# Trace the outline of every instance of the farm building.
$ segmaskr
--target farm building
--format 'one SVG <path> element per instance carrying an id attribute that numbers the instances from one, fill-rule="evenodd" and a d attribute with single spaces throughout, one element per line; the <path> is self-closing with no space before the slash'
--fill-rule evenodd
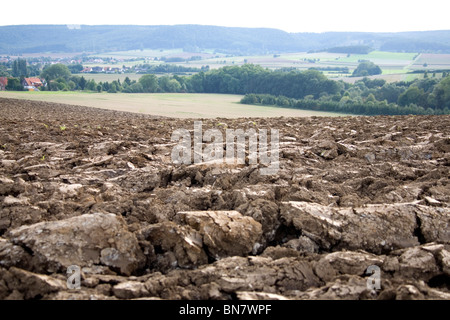
<path id="1" fill-rule="evenodd" d="M 92 68 L 91 67 L 87 67 L 85 68 L 79 72 L 83 73 L 88 73 L 92 72 Z"/>
<path id="2" fill-rule="evenodd" d="M 43 86 L 43 82 L 38 78 L 24 78 L 22 85 L 23 85 L 25 89 L 31 90 L 35 90 L 40 87 Z"/>
<path id="3" fill-rule="evenodd" d="M 116 73 L 121 72 L 121 69 L 116 67 L 112 68 L 114 67 L 104 67 L 103 70 L 104 72 L 109 73 Z"/>
<path id="4" fill-rule="evenodd" d="M 96 67 L 87 67 L 80 71 L 82 73 L 118 73 L 124 71 L 120 68 L 106 67 L 94 66 Z"/>
<path id="5" fill-rule="evenodd" d="M 0 91 L 5 90 L 7 85 L 8 81 L 7 77 L 0 77 Z"/>
<path id="6" fill-rule="evenodd" d="M 96 72 L 98 73 L 103 72 L 103 67 L 99 67 L 97 66 L 92 68 L 92 72 Z"/>

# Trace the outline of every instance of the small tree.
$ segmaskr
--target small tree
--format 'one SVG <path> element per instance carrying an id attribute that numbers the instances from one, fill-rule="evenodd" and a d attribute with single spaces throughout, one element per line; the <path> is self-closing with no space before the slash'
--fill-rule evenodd
<path id="1" fill-rule="evenodd" d="M 370 61 L 362 61 L 354 71 L 352 75 L 353 77 L 366 76 L 381 74 L 382 72 L 381 68 Z"/>
<path id="2" fill-rule="evenodd" d="M 86 90 L 95 91 L 97 90 L 97 85 L 95 81 L 95 80 L 92 79 L 88 81 L 85 88 Z"/>
<path id="3" fill-rule="evenodd" d="M 27 63 L 25 59 L 18 59 L 18 66 L 19 76 L 24 77 L 28 77 Z"/>
<path id="4" fill-rule="evenodd" d="M 179 92 L 181 90 L 181 86 L 179 82 L 175 79 L 170 79 L 166 85 L 167 92 Z"/>
<path id="5" fill-rule="evenodd" d="M 85 78 L 84 77 L 83 75 L 80 79 L 78 84 L 82 91 L 83 89 L 84 91 L 87 82 Z"/>
<path id="6" fill-rule="evenodd" d="M 75 90 L 76 86 L 77 86 L 75 82 L 71 80 L 67 83 L 69 89 L 72 91 Z"/>
<path id="7" fill-rule="evenodd" d="M 12 68 L 12 76 L 14 77 L 18 77 L 19 75 L 18 67 L 18 63 L 16 59 L 13 63 Z"/>
<path id="8" fill-rule="evenodd" d="M 426 95 L 423 89 L 419 89 L 419 88 L 415 86 L 410 86 L 406 91 L 401 94 L 400 95 L 398 99 L 398 104 L 402 106 L 408 106 L 408 105 L 413 103 L 422 106 L 425 104 L 426 99 Z"/>
<path id="9" fill-rule="evenodd" d="M 371 93 L 367 96 L 366 101 L 367 102 L 376 102 L 376 99 L 373 93 Z"/>
<path id="10" fill-rule="evenodd" d="M 438 107 L 442 109 L 446 107 L 450 107 L 450 77 L 445 77 L 447 78 L 442 79 L 438 85 L 435 88 L 433 92 L 436 98 L 436 102 Z"/>
<path id="11" fill-rule="evenodd" d="M 108 93 L 116 93 L 117 91 L 117 86 L 114 80 L 110 86 L 109 91 L 108 89 Z"/>
<path id="12" fill-rule="evenodd" d="M 27 63 L 25 59 L 21 59 L 19 58 L 13 62 L 12 71 L 13 78 L 14 77 L 28 77 L 28 74 Z"/>
<path id="13" fill-rule="evenodd" d="M 44 68 L 40 76 L 48 81 L 50 81 L 58 78 L 62 78 L 66 80 L 71 76 L 71 72 L 69 70 L 66 65 L 60 64 L 55 64 Z"/>
<path id="14" fill-rule="evenodd" d="M 14 91 L 23 91 L 23 87 L 19 79 L 15 78 L 8 78 L 8 82 L 5 89 L 7 90 Z"/>
<path id="15" fill-rule="evenodd" d="M 69 67 L 68 68 L 71 73 L 79 73 L 83 70 L 83 66 L 80 64 L 71 64 L 67 66 Z"/>
<path id="16" fill-rule="evenodd" d="M 105 91 L 109 91 L 110 87 L 109 81 L 108 83 L 107 81 L 103 83 L 100 82 L 99 84 L 102 86 L 102 90 Z"/>
<path id="17" fill-rule="evenodd" d="M 156 76 L 152 74 L 142 76 L 139 80 L 139 85 L 140 83 L 142 87 L 144 91 L 144 92 L 148 92 L 153 93 L 157 91 L 158 87 L 158 80 Z"/>

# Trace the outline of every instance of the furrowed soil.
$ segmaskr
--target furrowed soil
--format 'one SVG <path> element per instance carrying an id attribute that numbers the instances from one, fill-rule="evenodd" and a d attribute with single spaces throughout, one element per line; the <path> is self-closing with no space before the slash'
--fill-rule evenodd
<path id="1" fill-rule="evenodd" d="M 450 148 L 450 116 L 411 116 L 203 119 L 203 130 L 218 129 L 225 135 L 225 129 L 263 130 L 279 129 L 279 170 L 270 175 L 262 175 L 263 163 L 251 164 L 247 152 L 246 164 L 174 164 L 171 155 L 177 141 L 171 141 L 172 132 L 186 128 L 193 137 L 195 119 L 176 119 L 58 104 L 0 98 L 0 299 L 398 299 L 450 299 L 450 191 L 449 170 Z"/>

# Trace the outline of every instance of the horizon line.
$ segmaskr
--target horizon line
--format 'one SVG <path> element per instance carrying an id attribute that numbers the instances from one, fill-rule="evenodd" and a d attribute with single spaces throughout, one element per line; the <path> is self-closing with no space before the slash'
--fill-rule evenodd
<path id="1" fill-rule="evenodd" d="M 326 33 L 399 33 L 422 32 L 429 32 L 450 31 L 450 29 L 433 29 L 417 30 L 389 31 L 365 31 L 351 30 L 353 31 L 345 30 L 311 31 L 287 31 L 279 28 L 271 27 L 255 27 L 235 26 L 231 26 L 217 25 L 188 23 L 174 24 L 157 24 L 153 25 L 149 24 L 79 24 L 71 23 L 67 24 L 49 23 L 31 23 L 29 24 L 12 24 L 0 25 L 0 27 L 9 27 L 32 26 L 65 26 L 69 29 L 80 29 L 82 26 L 89 27 L 103 26 L 120 27 L 130 26 L 143 27 L 150 27 L 183 26 L 189 26 L 212 27 L 224 28 L 247 29 L 265 29 L 276 30 L 291 34 L 304 33 L 313 33 L 317 34 Z M 77 26 L 81 27 L 79 28 L 75 26 Z"/>

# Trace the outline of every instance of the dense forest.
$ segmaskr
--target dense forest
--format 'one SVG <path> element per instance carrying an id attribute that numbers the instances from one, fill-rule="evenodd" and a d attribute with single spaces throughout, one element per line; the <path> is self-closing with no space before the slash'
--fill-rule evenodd
<path id="1" fill-rule="evenodd" d="M 309 51 L 316 50 L 329 50 L 333 52 L 340 51 L 355 53 L 367 52 L 373 49 L 386 51 L 450 53 L 450 31 L 436 31 L 385 33 L 342 32 L 308 33 L 290 33 L 275 29 L 261 28 L 239 28 L 212 26 L 190 25 L 158 26 L 144 26 L 126 25 L 108 26 L 104 25 L 96 26 L 81 25 L 76 27 L 63 25 L 21 25 L 17 26 L 0 26 L 0 54 L 14 55 L 24 53 L 57 52 L 105 52 L 142 49 L 164 49 L 183 48 L 187 51 L 194 52 L 208 49 L 223 53 L 238 54 L 250 54 Z"/>

